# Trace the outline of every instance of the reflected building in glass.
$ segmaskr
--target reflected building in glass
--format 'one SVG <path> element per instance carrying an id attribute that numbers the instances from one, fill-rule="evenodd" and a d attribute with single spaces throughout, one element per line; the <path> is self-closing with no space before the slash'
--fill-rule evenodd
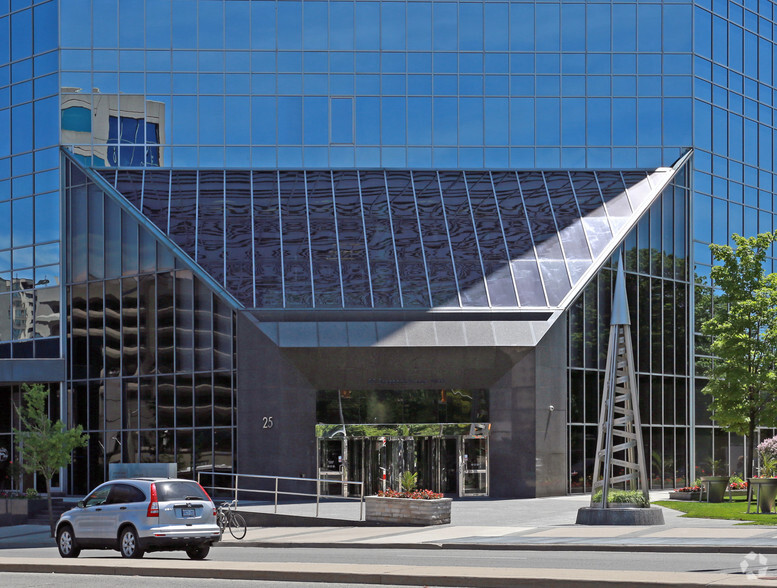
<path id="1" fill-rule="evenodd" d="M 58 491 L 79 494 L 107 478 L 110 463 L 173 462 L 186 478 L 202 471 L 364 481 L 369 492 L 377 490 L 384 470 L 391 487 L 407 469 L 418 471 L 420 485 L 455 495 L 540 496 L 589 490 L 605 358 L 613 270 L 620 252 L 625 262 L 645 440 L 655 489 L 685 485 L 718 459 L 741 471 L 744 441 L 714 429 L 701 394 L 709 345 L 699 326 L 712 310 L 709 243 L 773 229 L 774 19 L 773 2 L 571 2 L 348 0 L 0 0 L 0 446 L 13 446 L 11 409 L 23 381 L 44 381 L 52 391 L 51 414 L 84 427 L 91 441 L 56 482 Z"/>

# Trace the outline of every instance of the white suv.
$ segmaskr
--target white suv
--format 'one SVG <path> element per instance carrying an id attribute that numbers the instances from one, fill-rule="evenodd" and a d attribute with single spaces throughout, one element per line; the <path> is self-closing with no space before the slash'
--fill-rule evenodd
<path id="1" fill-rule="evenodd" d="M 75 508 L 64 513 L 57 523 L 56 535 L 59 552 L 62 557 L 77 557 L 83 548 L 117 549 L 125 558 L 141 558 L 145 552 L 183 550 L 193 559 L 204 559 L 207 555 L 211 546 L 222 538 L 217 521 L 216 507 L 204 489 L 194 481 L 182 479 L 154 478 L 138 478 L 106 482 L 95 489 Z"/>

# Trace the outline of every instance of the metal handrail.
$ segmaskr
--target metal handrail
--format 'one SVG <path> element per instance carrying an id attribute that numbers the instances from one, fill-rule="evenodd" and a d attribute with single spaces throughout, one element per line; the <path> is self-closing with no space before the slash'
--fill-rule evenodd
<path id="1" fill-rule="evenodd" d="M 316 519 L 319 515 L 319 509 L 321 496 L 321 483 L 331 484 L 352 485 L 361 487 L 360 497 L 341 496 L 337 497 L 347 500 L 358 500 L 360 504 L 359 520 L 364 520 L 364 483 L 358 481 L 338 480 L 315 478 L 306 478 L 262 475 L 230 473 L 210 471 L 197 471 L 197 478 L 199 484 L 213 490 L 223 490 L 234 492 L 235 505 L 237 506 L 238 492 L 248 492 L 274 494 L 274 513 L 277 514 L 278 500 L 278 495 L 312 497 L 316 497 Z M 303 482 L 316 482 L 316 494 L 284 491 L 279 490 L 279 480 Z M 240 488 L 239 483 L 241 478 L 261 479 L 274 480 L 274 490 L 259 490 L 247 488 Z M 202 484 L 202 474 L 213 476 L 229 476 L 235 479 L 234 486 L 228 487 L 210 485 L 206 486 Z"/>

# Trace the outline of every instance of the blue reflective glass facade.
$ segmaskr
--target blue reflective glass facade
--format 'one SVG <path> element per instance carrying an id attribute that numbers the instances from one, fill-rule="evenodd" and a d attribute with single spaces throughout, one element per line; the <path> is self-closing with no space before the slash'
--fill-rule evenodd
<path id="1" fill-rule="evenodd" d="M 59 185 L 58 80 L 58 2 L 0 3 L 0 318 L 0 358 L 60 357 L 60 302 L 61 298 Z"/>
<path id="2" fill-rule="evenodd" d="M 694 14 L 692 3 L 497 2 L 352 1 L 199 0 L 194 11 L 190 0 L 106 1 L 94 7 L 83 0 L 61 0 L 62 98 L 69 94 L 143 96 L 147 104 L 159 104 L 167 114 L 158 131 L 134 132 L 124 148 L 136 152 L 138 143 L 159 151 L 163 164 L 177 166 L 290 168 L 370 167 L 405 168 L 653 168 L 673 162 L 692 142 L 694 60 L 691 33 Z M 119 165 L 143 165 L 142 158 L 122 155 Z M 98 151 L 107 142 L 95 134 L 88 142 Z"/>
<path id="3" fill-rule="evenodd" d="M 568 357 L 566 419 L 566 489 L 585 490 L 598 409 L 612 261 L 601 261 L 613 239 L 624 239 L 646 439 L 654 487 L 671 487 L 692 481 L 714 458 L 738 469 L 745 441 L 714 429 L 702 395 L 710 344 L 699 329 L 711 309 L 709 242 L 725 243 L 733 232 L 751 235 L 775 228 L 776 11 L 772 0 L 621 1 L 379 0 L 0 0 L 0 359 L 71 357 L 66 334 L 75 299 L 64 284 L 102 284 L 106 298 L 111 263 L 134 275 L 172 271 L 130 237 L 128 260 L 110 244 L 122 223 L 99 234 L 92 230 L 106 212 L 93 207 L 86 216 L 66 216 L 60 147 L 126 199 L 177 259 L 187 258 L 208 273 L 201 285 L 239 307 L 284 311 L 491 311 L 566 307 Z M 640 180 L 677 161 L 692 147 L 692 159 L 632 228 L 628 210 L 610 206 Z M 100 374 L 78 383 L 100 386 Z M 76 276 L 73 251 L 84 255 Z M 106 249 L 105 265 L 89 266 Z"/>

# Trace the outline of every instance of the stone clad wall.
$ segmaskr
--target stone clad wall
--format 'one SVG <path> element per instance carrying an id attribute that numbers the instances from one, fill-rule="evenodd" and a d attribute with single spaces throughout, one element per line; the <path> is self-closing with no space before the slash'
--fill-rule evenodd
<path id="1" fill-rule="evenodd" d="M 451 505 L 452 499 L 446 498 L 429 500 L 421 499 L 387 498 L 372 496 L 367 496 L 365 500 L 366 509 L 365 518 L 370 521 L 401 525 L 430 525 L 449 524 L 451 520 Z"/>

